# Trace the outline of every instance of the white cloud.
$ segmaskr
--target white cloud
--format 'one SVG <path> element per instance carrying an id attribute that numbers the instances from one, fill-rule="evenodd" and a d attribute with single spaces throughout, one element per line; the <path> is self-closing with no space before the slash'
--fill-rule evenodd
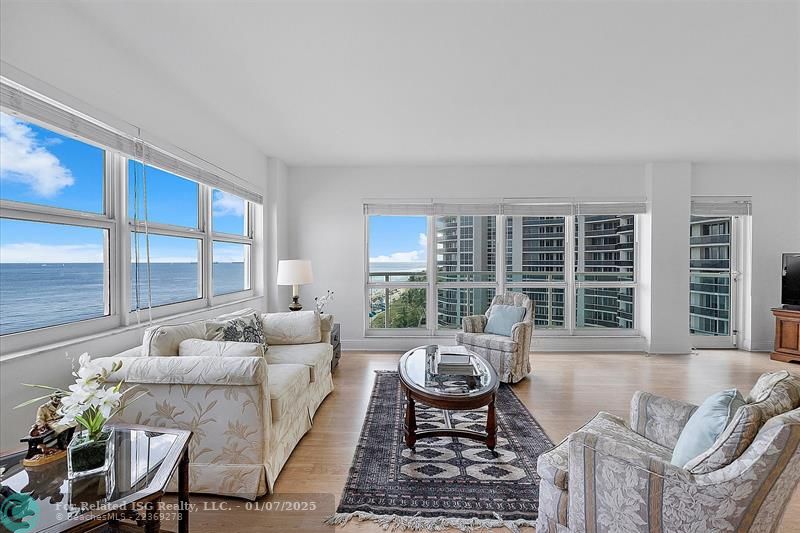
<path id="1" fill-rule="evenodd" d="M 244 213 L 244 201 L 240 198 L 232 194 L 217 190 L 214 193 L 213 209 L 214 215 L 221 216 L 225 216 L 229 215 L 236 216 L 242 216 Z"/>
<path id="2" fill-rule="evenodd" d="M 421 249 L 404 252 L 395 252 L 389 255 L 382 255 L 375 257 L 369 257 L 369 263 L 401 263 L 424 262 L 426 261 L 427 253 L 427 235 L 424 233 L 418 233 L 418 243 Z"/>
<path id="3" fill-rule="evenodd" d="M 408 252 L 396 252 L 389 255 L 383 255 L 369 258 L 370 263 L 381 263 L 404 262 L 425 262 L 425 255 L 423 251 L 410 251 Z"/>
<path id="4" fill-rule="evenodd" d="M 48 245 L 37 243 L 15 243 L 0 246 L 0 263 L 97 263 L 103 262 L 103 246 L 92 244 L 64 245 Z"/>
<path id="5" fill-rule="evenodd" d="M 46 149 L 45 144 L 54 144 L 47 140 L 43 142 L 39 140 L 31 129 L 25 123 L 10 115 L 0 112 L 0 180 L 21 183 L 27 185 L 33 192 L 42 197 L 51 198 L 58 194 L 61 190 L 74 184 L 75 180 L 69 169 L 63 166 L 57 157 Z"/>

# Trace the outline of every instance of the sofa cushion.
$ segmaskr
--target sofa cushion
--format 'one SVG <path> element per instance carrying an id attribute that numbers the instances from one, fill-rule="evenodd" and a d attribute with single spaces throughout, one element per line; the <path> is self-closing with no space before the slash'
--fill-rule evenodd
<path id="1" fill-rule="evenodd" d="M 239 342 L 258 343 L 263 345 L 265 352 L 268 348 L 264 339 L 264 335 L 260 316 L 256 313 L 249 314 L 220 319 L 220 318 L 210 320 L 206 322 L 206 339 L 210 340 Z"/>
<path id="2" fill-rule="evenodd" d="M 320 316 L 317 311 L 293 311 L 295 312 L 267 313 L 261 315 L 264 333 L 268 344 L 273 345 L 290 345 L 316 343 L 320 342 L 322 334 Z"/>
<path id="3" fill-rule="evenodd" d="M 800 378 L 784 371 L 762 375 L 748 396 L 749 403 L 739 408 L 726 428 L 710 448 L 687 463 L 684 468 L 694 474 L 703 474 L 715 471 L 732 463 L 749 447 L 764 424 L 773 417 L 788 412 L 800 406 Z"/>
<path id="4" fill-rule="evenodd" d="M 291 345 L 272 345 L 266 354 L 267 364 L 301 364 L 306 366 L 309 370 L 310 382 L 314 382 L 321 378 L 330 372 L 330 365 L 333 354 L 333 350 L 331 345 L 327 343 L 315 343 L 313 344 Z"/>
<path id="5" fill-rule="evenodd" d="M 492 350 L 512 353 L 516 351 L 518 343 L 509 337 L 499 335 L 480 333 L 469 333 L 460 332 L 456 333 L 456 343 L 468 346 L 475 346 Z"/>
<path id="6" fill-rule="evenodd" d="M 179 356 L 200 356 L 223 357 L 264 357 L 264 352 L 263 344 L 258 343 L 222 341 L 216 341 L 200 339 L 186 339 L 179 344 Z"/>
<path id="7" fill-rule="evenodd" d="M 268 378 L 271 410 L 273 422 L 277 422 L 284 416 L 297 409 L 299 405 L 304 405 L 302 397 L 309 385 L 309 374 L 305 365 L 297 364 L 277 364 L 268 366 Z"/>
<path id="8" fill-rule="evenodd" d="M 600 412 L 578 431 L 605 436 L 625 444 L 639 449 L 648 454 L 669 462 L 672 455 L 671 450 L 645 438 L 628 427 L 622 419 L 605 412 Z M 537 471 L 541 478 L 548 481 L 562 490 L 566 490 L 568 486 L 568 440 L 566 437 L 554 448 L 538 457 L 537 466 Z"/>
<path id="9" fill-rule="evenodd" d="M 484 333 L 499 335 L 509 337 L 511 336 L 512 327 L 517 323 L 522 321 L 526 311 L 524 307 L 497 304 L 493 306 L 491 313 L 484 328 Z"/>
<path id="10" fill-rule="evenodd" d="M 693 413 L 682 430 L 673 451 L 671 463 L 682 468 L 692 459 L 709 449 L 727 426 L 736 412 L 745 402 L 738 390 L 734 389 L 728 389 L 709 396 L 702 403 Z"/>
<path id="11" fill-rule="evenodd" d="M 170 325 L 161 325 L 147 328 L 144 332 L 141 353 L 142 356 L 176 356 L 179 354 L 179 344 L 184 340 L 191 338 L 195 338 L 204 339 L 206 334 L 205 325 L 205 321 L 201 320 L 187 323 Z"/>

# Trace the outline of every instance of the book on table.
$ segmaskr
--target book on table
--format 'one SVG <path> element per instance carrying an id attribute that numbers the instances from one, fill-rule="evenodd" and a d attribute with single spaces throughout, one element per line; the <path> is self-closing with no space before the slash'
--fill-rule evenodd
<path id="1" fill-rule="evenodd" d="M 476 375 L 477 371 L 472 361 L 472 354 L 465 348 L 461 346 L 440 346 L 437 355 L 437 373 L 442 374 L 467 375 Z"/>

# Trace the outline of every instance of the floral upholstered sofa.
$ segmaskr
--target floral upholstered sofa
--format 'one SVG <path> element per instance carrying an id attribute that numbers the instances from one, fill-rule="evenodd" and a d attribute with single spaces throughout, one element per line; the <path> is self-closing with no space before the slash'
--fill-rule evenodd
<path id="1" fill-rule="evenodd" d="M 552 450 L 539 456 L 537 470 L 541 477 L 539 514 L 536 533 L 563 532 L 743 532 L 747 531 L 770 532 L 776 529 L 800 475 L 800 379 L 785 371 L 763 374 L 717 440 L 710 448 L 681 467 L 671 465 L 672 451 L 685 424 L 698 406 L 637 391 L 632 400 L 629 426 L 620 418 L 602 412 Z"/>
<path id="2" fill-rule="evenodd" d="M 329 339 L 334 316 L 304 312 L 259 314 L 268 347 L 255 355 L 239 356 L 240 346 L 235 343 L 205 342 L 208 321 L 198 321 L 186 324 L 159 326 L 146 330 L 144 344 L 112 357 L 96 359 L 104 365 L 122 359 L 122 369 L 110 376 L 110 381 L 139 385 L 147 394 L 130 405 L 114 419 L 118 422 L 187 429 L 193 432 L 190 448 L 190 491 L 254 499 L 272 490 L 279 473 L 302 436 L 311 428 L 314 414 L 324 399 L 333 389 L 331 370 L 332 348 Z M 157 355 L 147 353 L 149 340 L 157 336 L 161 348 Z M 201 339 L 196 343 L 197 355 L 177 355 L 187 346 L 192 347 L 192 339 Z M 244 310 L 224 317 L 253 314 L 255 310 Z M 173 478 L 171 490 L 177 488 Z"/>

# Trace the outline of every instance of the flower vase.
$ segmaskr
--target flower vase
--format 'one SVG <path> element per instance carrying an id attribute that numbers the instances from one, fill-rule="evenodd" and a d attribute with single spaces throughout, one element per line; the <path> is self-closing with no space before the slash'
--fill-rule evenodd
<path id="1" fill-rule="evenodd" d="M 90 438 L 88 431 L 84 430 L 75 433 L 67 448 L 68 478 L 73 479 L 107 471 L 113 462 L 114 452 L 114 429 L 111 425 L 103 428 L 99 434 L 94 439 Z"/>

